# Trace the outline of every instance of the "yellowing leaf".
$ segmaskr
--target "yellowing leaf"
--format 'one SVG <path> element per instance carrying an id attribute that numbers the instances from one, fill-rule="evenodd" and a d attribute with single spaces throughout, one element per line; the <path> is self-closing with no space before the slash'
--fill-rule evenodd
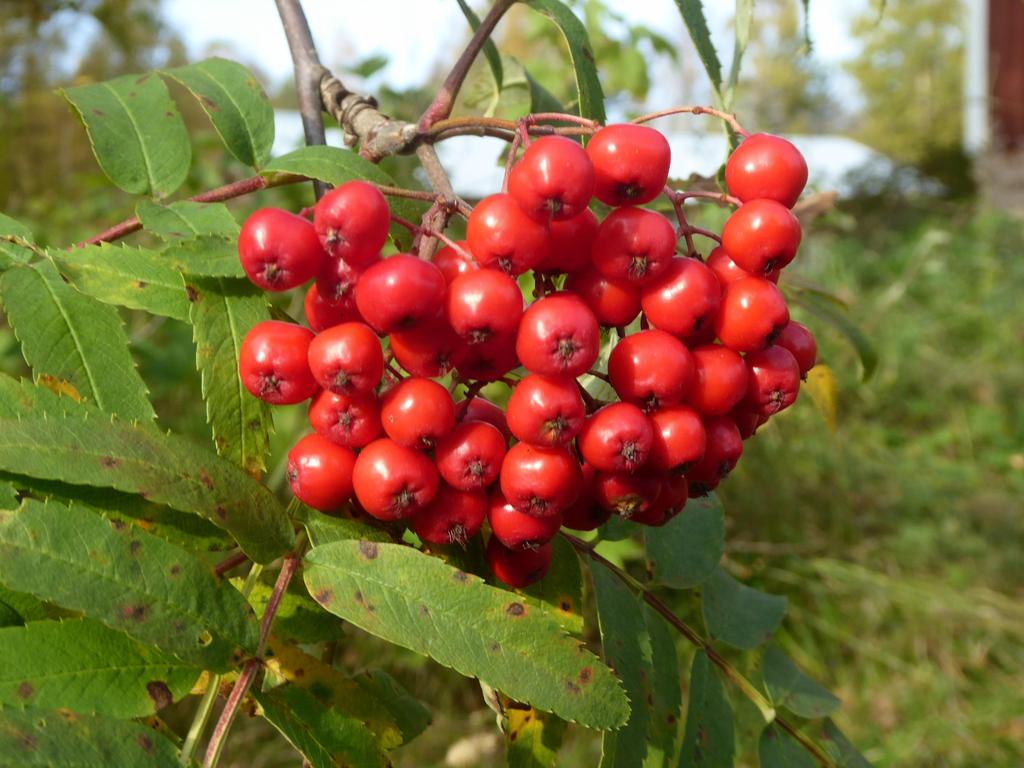
<path id="1" fill-rule="evenodd" d="M 832 370 L 828 365 L 818 364 L 808 372 L 806 381 L 803 386 L 804 391 L 809 395 L 823 417 L 830 431 L 835 432 L 837 428 L 837 413 L 838 383 Z"/>

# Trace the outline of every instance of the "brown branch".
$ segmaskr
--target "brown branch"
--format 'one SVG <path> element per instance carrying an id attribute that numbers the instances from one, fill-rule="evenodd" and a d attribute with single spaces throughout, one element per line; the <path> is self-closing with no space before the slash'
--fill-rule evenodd
<path id="1" fill-rule="evenodd" d="M 425 140 L 433 143 L 455 135 L 463 135 L 467 132 L 481 132 L 485 135 L 494 135 L 511 140 L 519 125 L 518 121 L 487 117 L 472 116 L 451 118 L 439 120 L 423 133 Z M 563 135 L 568 136 L 589 135 L 595 133 L 596 127 L 583 125 L 560 126 L 540 125 L 531 120 L 527 129 L 530 135 Z M 554 113 L 545 113 L 548 120 L 562 119 Z M 573 116 L 567 116 L 567 120 Z"/>
<path id="2" fill-rule="evenodd" d="M 742 206 L 742 201 L 735 197 L 724 193 L 708 191 L 678 191 L 673 193 L 681 202 L 690 199 L 708 200 L 723 205 L 737 207 Z"/>
<path id="3" fill-rule="evenodd" d="M 229 571 L 247 561 L 248 558 L 243 551 L 238 551 L 228 556 L 214 567 L 214 572 L 218 577 L 222 577 Z"/>
<path id="4" fill-rule="evenodd" d="M 634 118 L 631 122 L 635 124 L 642 124 L 663 117 L 678 114 L 709 115 L 723 120 L 738 134 L 746 138 L 749 134 L 739 123 L 736 116 L 710 107 L 696 105 L 694 106 L 681 106 L 658 111 Z"/>

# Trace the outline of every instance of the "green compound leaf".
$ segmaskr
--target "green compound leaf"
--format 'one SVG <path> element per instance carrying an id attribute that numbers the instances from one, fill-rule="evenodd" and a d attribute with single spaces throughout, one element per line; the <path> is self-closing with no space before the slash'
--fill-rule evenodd
<path id="1" fill-rule="evenodd" d="M 706 497 L 691 499 L 680 514 L 660 528 L 645 528 L 644 533 L 647 556 L 655 581 L 666 586 L 679 589 L 691 588 L 700 585 L 711 576 L 721 559 L 724 550 L 725 528 L 724 512 L 716 495 L 712 494 Z"/>
<path id="2" fill-rule="evenodd" d="M 30 621 L 40 621 L 48 618 L 47 609 L 43 602 L 31 595 L 11 590 L 0 584 L 0 626 L 4 627 L 13 626 L 20 626 Z"/>
<path id="3" fill-rule="evenodd" d="M 7 270 L 0 278 L 0 295 L 10 324 L 21 343 L 22 351 L 37 380 L 45 376 L 70 383 L 80 395 L 95 403 L 102 411 L 117 414 L 127 419 L 151 420 L 156 417 L 147 395 L 146 386 L 139 375 L 129 351 L 129 342 L 117 310 L 83 294 L 63 281 L 52 263 L 42 262 L 31 266 L 22 266 Z"/>
<path id="4" fill-rule="evenodd" d="M 254 697 L 263 710 L 262 714 L 306 759 L 313 768 L 336 768 L 341 765 L 357 768 L 383 768 L 390 765 L 372 733 L 358 719 L 345 715 L 333 708 L 325 707 L 311 694 L 300 687 L 286 684 L 267 692 L 252 692 Z"/>
<path id="5" fill-rule="evenodd" d="M 0 758 L 5 766 L 24 768 L 94 768 L 101 766 L 124 768 L 180 768 L 177 748 L 166 737 L 139 723 L 74 713 L 68 710 L 54 711 L 30 708 L 24 709 L 0 708 Z"/>
<path id="6" fill-rule="evenodd" d="M 506 768 L 556 768 L 558 755 L 567 726 L 565 722 L 553 715 L 547 714 L 530 707 L 524 709 L 519 706 L 506 708 Z"/>
<path id="7" fill-rule="evenodd" d="M 163 71 L 164 75 L 171 77 L 185 87 L 196 97 L 229 151 L 244 164 L 257 168 L 265 163 L 269 157 L 274 137 L 274 121 L 273 108 L 266 94 L 253 74 L 244 65 L 215 56 L 196 63 Z"/>
<path id="8" fill-rule="evenodd" d="M 586 28 L 571 10 L 561 0 L 526 0 L 527 4 L 555 23 L 562 32 L 567 44 L 574 69 L 579 96 L 579 114 L 602 124 L 606 122 L 604 95 L 597 72 L 593 51 Z"/>
<path id="9" fill-rule="evenodd" d="M 289 550 L 294 540 L 293 530 L 283 509 L 268 489 L 211 451 L 188 440 L 147 426 L 106 421 L 102 418 L 49 417 L 17 420 L 0 418 L 0 470 L 37 478 L 81 485 L 110 488 L 143 496 L 148 500 L 202 516 L 229 532 L 251 558 L 265 564 Z"/>
<path id="10" fill-rule="evenodd" d="M 240 229 L 229 209 L 222 203 L 199 203 L 191 201 L 177 201 L 165 206 L 143 199 L 136 204 L 136 214 L 146 230 L 167 241 L 194 239 L 201 236 L 217 236 L 227 238 L 235 238 Z"/>
<path id="11" fill-rule="evenodd" d="M 274 632 L 277 637 L 288 643 L 314 643 L 338 640 L 343 637 L 342 622 L 336 617 L 326 612 L 306 594 L 300 584 L 293 592 L 291 587 L 282 595 L 274 620 Z M 272 593 L 272 585 L 259 581 L 252 586 L 248 596 L 248 601 L 258 617 L 263 615 Z M 239 589 L 244 580 L 240 578 L 230 580 Z"/>
<path id="12" fill-rule="evenodd" d="M 735 89 L 739 79 L 743 57 L 749 41 L 752 23 L 754 0 L 735 0 L 735 39 L 733 56 L 722 102 L 726 110 L 732 109 L 735 93 Z"/>
<path id="13" fill-rule="evenodd" d="M 39 621 L 0 630 L 0 706 L 33 706 L 48 709 L 66 708 L 89 714 L 104 714 L 116 718 L 131 718 L 150 715 L 187 695 L 201 672 L 199 668 L 91 620 L 77 619 L 64 621 Z"/>
<path id="14" fill-rule="evenodd" d="M 758 748 L 759 765 L 763 768 L 815 768 L 817 764 L 814 758 L 806 751 L 804 747 L 776 724 L 772 723 L 763 730 L 759 739 Z"/>
<path id="15" fill-rule="evenodd" d="M 12 589 L 27 592 L 43 600 L 83 613 L 110 627 L 207 669 L 226 672 L 244 653 L 255 651 L 258 629 L 253 612 L 241 595 L 228 584 L 217 580 L 210 568 L 186 551 L 145 532 L 109 521 L 82 507 L 26 500 L 18 511 L 0 511 L 0 580 Z"/>
<path id="16" fill-rule="evenodd" d="M 336 541 L 361 540 L 380 542 L 391 542 L 392 538 L 384 531 L 356 520 L 328 515 L 301 504 L 296 502 L 289 509 L 293 518 L 304 526 L 312 546 L 316 547 Z"/>
<path id="17" fill-rule="evenodd" d="M 665 621 L 651 608 L 644 604 L 644 622 L 650 639 L 652 654 L 651 701 L 648 737 L 647 758 L 644 763 L 644 768 L 660 768 L 669 765 L 676 752 L 678 727 L 681 707 L 680 673 L 674 636 Z"/>
<path id="18" fill-rule="evenodd" d="M 786 609 L 786 598 L 758 591 L 741 583 L 719 567 L 703 587 L 703 613 L 706 625 L 712 637 L 740 649 L 750 650 L 767 640 L 780 624 Z"/>
<path id="19" fill-rule="evenodd" d="M 115 185 L 132 194 L 148 194 L 161 199 L 176 190 L 186 178 L 191 158 L 191 149 L 185 125 L 163 81 L 152 72 L 141 75 L 127 75 L 103 82 L 65 89 L 61 93 L 75 109 L 85 126 L 95 155 L 103 171 Z"/>
<path id="20" fill-rule="evenodd" d="M 581 635 L 583 631 L 583 591 L 580 561 L 573 546 L 559 536 L 552 540 L 553 553 L 551 567 L 543 579 L 523 590 L 524 595 L 548 612 L 570 634 Z"/>
<path id="21" fill-rule="evenodd" d="M 721 97 L 722 83 L 721 64 L 711 39 L 701 0 L 674 0 L 677 6 L 700 59 L 708 76 L 715 94 Z"/>
<path id="22" fill-rule="evenodd" d="M 408 743 L 421 734 L 432 722 L 432 715 L 425 705 L 411 694 L 386 671 L 377 669 L 367 671 L 358 679 L 362 689 L 371 693 L 373 698 L 379 700 L 390 713 L 401 733 L 403 743 Z"/>
<path id="23" fill-rule="evenodd" d="M 840 700 L 824 687 L 801 671 L 792 660 L 773 644 L 767 648 L 762 658 L 762 672 L 766 690 L 773 705 L 786 708 L 795 714 L 805 718 L 812 719 L 824 717 L 834 712 L 840 705 Z"/>
<path id="24" fill-rule="evenodd" d="M 143 310 L 152 314 L 188 322 L 189 304 L 180 276 L 163 255 L 154 251 L 121 245 L 102 244 L 77 248 L 71 251 L 52 249 L 46 251 L 61 272 L 79 291 L 107 304 Z"/>
<path id="25" fill-rule="evenodd" d="M 648 731 L 651 715 L 650 702 L 653 696 L 651 688 L 652 670 L 652 652 L 650 636 L 646 629 L 642 604 L 634 593 L 604 566 L 591 561 L 590 568 L 593 580 L 604 660 L 622 681 L 629 699 L 631 710 L 629 720 L 621 730 L 607 731 L 603 734 L 601 768 L 638 768 L 644 764 L 648 748 Z"/>
<path id="26" fill-rule="evenodd" d="M 305 582 L 312 596 L 327 610 L 384 639 L 423 654 L 467 676 L 475 676 L 509 696 L 588 727 L 603 729 L 620 727 L 628 717 L 628 702 L 613 673 L 574 639 L 566 635 L 547 613 L 528 606 L 515 594 L 489 586 L 475 576 L 453 568 L 442 561 L 406 546 L 364 541 L 340 541 L 313 548 L 306 556 Z"/>
<path id="27" fill-rule="evenodd" d="M 502 82 L 496 81 L 492 70 L 479 63 L 471 69 L 456 100 L 453 110 L 453 116 L 474 114 L 515 120 L 531 111 L 532 96 L 525 69 L 517 60 L 509 56 L 502 56 L 504 74 Z"/>
<path id="28" fill-rule="evenodd" d="M 247 281 L 212 278 L 185 277 L 185 288 L 191 304 L 190 315 L 196 349 L 196 365 L 201 374 L 203 399 L 217 452 L 257 478 L 264 470 L 270 450 L 269 434 L 272 424 L 269 406 L 253 396 L 244 388 L 239 375 L 239 352 L 246 333 L 257 323 L 271 319 L 264 293 Z"/>
<path id="29" fill-rule="evenodd" d="M 5 270 L 17 264 L 24 264 L 32 259 L 34 253 L 30 249 L 18 244 L 0 239 L 0 271 Z M 12 218 L 0 213 L 0 236 L 12 236 L 28 242 L 34 242 L 34 235 L 27 226 Z"/>
<path id="30" fill-rule="evenodd" d="M 827 754 L 831 756 L 837 768 L 872 768 L 872 764 L 862 755 L 858 751 L 831 719 L 826 718 L 818 725 L 817 723 L 811 732 L 816 742 Z"/>
<path id="31" fill-rule="evenodd" d="M 703 652 L 698 652 L 694 658 L 691 673 L 686 722 L 678 768 L 732 768 L 734 761 L 735 742 L 733 713 L 716 670 Z"/>
<path id="32" fill-rule="evenodd" d="M 170 243 L 162 253 L 168 265 L 179 272 L 192 276 L 237 278 L 244 279 L 245 275 L 239 259 L 236 240 L 222 237 L 202 235 L 189 240 L 180 240 Z"/>

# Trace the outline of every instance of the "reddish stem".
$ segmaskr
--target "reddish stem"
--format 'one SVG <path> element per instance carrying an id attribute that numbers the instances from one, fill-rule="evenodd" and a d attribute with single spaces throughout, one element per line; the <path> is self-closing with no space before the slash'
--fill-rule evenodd
<path id="1" fill-rule="evenodd" d="M 642 124 L 659 118 L 676 114 L 682 114 L 707 115 L 719 118 L 731 126 L 736 133 L 744 137 L 750 135 L 738 122 L 736 116 L 710 107 L 696 105 L 694 106 L 682 106 L 658 111 L 640 116 L 630 121 L 636 124 Z"/>
<path id="2" fill-rule="evenodd" d="M 243 552 L 239 551 L 228 556 L 214 567 L 214 573 L 221 578 L 224 574 L 247 561 L 249 559 Z"/>
<path id="3" fill-rule="evenodd" d="M 735 197 L 728 194 L 708 191 L 680 191 L 673 194 L 682 202 L 688 199 L 700 199 L 712 201 L 725 205 L 737 207 L 742 206 L 742 201 Z"/>
<path id="4" fill-rule="evenodd" d="M 664 189 L 664 194 L 668 197 L 672 204 L 676 214 L 679 226 L 677 236 L 681 234 L 684 236 L 687 248 L 687 255 L 692 256 L 696 251 L 692 238 L 690 228 L 683 209 L 683 202 L 675 192 L 667 185 Z"/>

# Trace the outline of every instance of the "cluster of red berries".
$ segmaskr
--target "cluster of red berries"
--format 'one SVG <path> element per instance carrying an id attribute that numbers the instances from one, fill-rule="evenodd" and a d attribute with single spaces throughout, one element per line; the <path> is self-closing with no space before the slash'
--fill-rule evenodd
<path id="1" fill-rule="evenodd" d="M 560 528 L 594 530 L 614 514 L 647 525 L 661 525 L 681 510 L 688 497 L 708 493 L 736 466 L 745 440 L 768 418 L 791 404 L 817 353 L 814 337 L 790 315 L 775 281 L 799 248 L 802 229 L 790 210 L 806 184 L 807 164 L 791 143 L 763 133 L 746 138 L 725 166 L 729 192 L 741 201 L 707 260 L 676 253 L 681 232 L 663 214 L 642 207 L 666 190 L 670 147 L 658 130 L 628 123 L 599 129 L 585 147 L 567 138 L 549 136 L 532 141 L 508 176 L 508 192 L 482 199 L 467 220 L 467 240 L 444 247 L 429 262 L 407 253 L 381 257 L 392 217 L 379 189 L 355 180 L 328 192 L 313 209 L 312 221 L 275 208 L 257 211 L 246 221 L 239 238 L 240 261 L 253 283 L 271 291 L 288 290 L 313 279 L 304 306 L 310 329 L 284 322 L 260 322 L 245 338 L 240 357 L 241 380 L 252 394 L 274 405 L 312 400 L 308 416 L 313 429 L 289 453 L 288 477 L 296 497 L 313 508 L 332 513 L 349 504 L 382 521 L 406 521 L 422 541 L 434 544 L 463 543 L 489 522 L 488 562 L 498 579 L 517 588 L 543 577 L 551 561 L 550 541 Z M 598 361 L 602 341 L 618 333 L 603 376 L 618 395 L 616 402 L 598 403 L 578 382 Z M 475 394 L 482 383 L 501 380 L 513 388 L 505 410 Z M 467 391 L 460 403 L 435 379 L 451 374 Z M 532 272 L 535 299 L 526 306 L 519 278 Z M 589 208 L 593 197 L 612 209 L 601 222 Z"/>

